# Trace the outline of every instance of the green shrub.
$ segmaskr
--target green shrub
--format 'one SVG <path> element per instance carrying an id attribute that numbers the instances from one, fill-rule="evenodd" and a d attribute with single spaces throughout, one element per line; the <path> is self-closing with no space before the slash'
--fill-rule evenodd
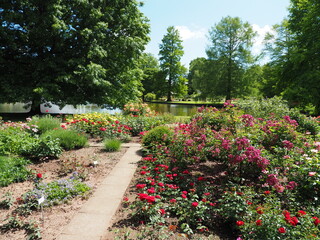
<path id="1" fill-rule="evenodd" d="M 119 151 L 121 146 L 121 141 L 117 139 L 105 139 L 103 144 L 104 146 L 105 151 L 110 152 L 112 152 Z"/>
<path id="2" fill-rule="evenodd" d="M 138 136 L 141 132 L 150 130 L 151 129 L 157 126 L 163 125 L 165 124 L 172 123 L 175 121 L 175 117 L 171 114 L 162 114 L 164 115 L 150 116 L 151 117 L 141 116 L 133 117 L 127 115 L 121 118 L 121 122 L 125 125 L 129 126 L 131 129 L 130 131 L 133 136 Z"/>
<path id="3" fill-rule="evenodd" d="M 59 157 L 62 152 L 62 150 L 60 146 L 59 139 L 54 139 L 53 140 L 51 136 L 47 136 L 40 139 L 41 138 L 32 138 L 27 142 L 23 145 L 19 152 L 20 155 L 30 158 L 41 160 L 49 158 L 55 158 Z"/>
<path id="4" fill-rule="evenodd" d="M 320 125 L 316 120 L 301 113 L 297 111 L 292 111 L 292 113 L 290 115 L 291 118 L 295 120 L 296 120 L 299 125 L 297 129 L 299 132 L 303 133 L 310 132 L 310 134 L 315 135 L 317 135 L 320 131 Z"/>
<path id="5" fill-rule="evenodd" d="M 35 125 L 38 126 L 39 133 L 41 134 L 46 132 L 47 131 L 60 128 L 61 123 L 61 119 L 52 117 L 51 115 L 46 115 L 42 117 L 33 117 L 30 123 L 31 125 Z"/>
<path id="6" fill-rule="evenodd" d="M 19 154 L 22 147 L 29 141 L 33 141 L 33 137 L 28 133 L 18 128 L 10 127 L 9 128 L 1 129 L 0 134 L 0 155 L 2 155 Z"/>
<path id="7" fill-rule="evenodd" d="M 53 140 L 54 139 L 59 139 L 59 141 L 60 145 L 63 149 L 68 150 L 79 148 L 81 148 L 87 145 L 88 141 L 87 137 L 84 135 L 72 130 L 67 130 L 63 129 L 59 128 L 61 129 L 47 131 L 47 132 L 42 135 L 41 134 L 41 138 L 46 138 L 47 136 L 51 136 Z"/>
<path id="8" fill-rule="evenodd" d="M 253 98 L 242 100 L 237 101 L 236 105 L 241 109 L 247 114 L 249 114 L 257 118 L 266 118 L 270 117 L 271 113 L 276 119 L 281 119 L 282 117 L 286 115 L 290 115 L 290 109 L 286 101 L 281 99 L 281 97 L 275 97 L 271 98 L 263 99 Z"/>
<path id="9" fill-rule="evenodd" d="M 26 164 L 27 166 L 30 162 L 22 158 L 12 157 L 0 156 L 0 186 L 3 187 L 8 185 L 14 182 L 20 182 L 26 180 L 30 175 L 30 171 L 26 169 Z"/>
<path id="10" fill-rule="evenodd" d="M 147 148 L 151 147 L 156 144 L 169 144 L 171 139 L 172 139 L 173 133 L 173 132 L 169 127 L 165 126 L 157 126 L 148 132 L 143 136 L 142 141 L 143 145 Z"/>

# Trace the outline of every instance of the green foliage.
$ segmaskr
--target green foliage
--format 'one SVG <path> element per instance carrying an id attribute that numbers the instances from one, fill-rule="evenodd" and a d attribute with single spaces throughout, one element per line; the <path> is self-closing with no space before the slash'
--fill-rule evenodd
<path id="1" fill-rule="evenodd" d="M 252 84 L 249 78 L 244 79 L 244 73 L 254 61 L 254 59 L 251 53 L 251 48 L 253 44 L 253 39 L 256 34 L 248 22 L 243 22 L 237 17 L 233 18 L 228 16 L 224 18 L 209 31 L 209 36 L 211 43 L 207 51 L 208 59 L 214 61 L 211 63 L 216 64 L 212 82 L 215 86 L 214 91 L 216 95 L 225 96 L 227 100 L 231 100 L 234 97 L 240 96 L 244 89 L 243 87 Z"/>
<path id="2" fill-rule="evenodd" d="M 14 199 L 11 192 L 6 192 L 1 198 L 3 199 L 0 202 L 0 209 L 10 209 L 10 208 L 13 204 L 14 203 Z"/>
<path id="3" fill-rule="evenodd" d="M 145 100 L 148 101 L 152 101 L 156 99 L 156 95 L 153 93 L 147 93 L 145 96 Z"/>
<path id="4" fill-rule="evenodd" d="M 27 210 L 27 209 L 31 210 L 39 208 L 38 200 L 43 196 L 45 200 L 43 204 L 44 207 L 48 207 L 59 204 L 64 203 L 78 196 L 83 196 L 87 195 L 91 188 L 86 184 L 76 179 L 64 179 L 55 181 L 48 183 L 41 183 L 37 184 L 35 188 L 28 192 L 23 195 L 23 205 L 18 207 L 21 209 L 17 211 L 19 212 L 23 209 Z"/>
<path id="5" fill-rule="evenodd" d="M 257 118 L 262 118 L 266 119 L 271 117 L 271 116 L 277 119 L 280 119 L 287 115 L 290 115 L 291 111 L 286 101 L 279 97 L 272 97 L 274 98 L 261 99 L 257 98 L 253 98 L 245 99 L 237 101 L 237 106 L 241 109 L 247 114 L 249 114 Z"/>
<path id="6" fill-rule="evenodd" d="M 95 103 L 100 105 L 123 106 L 126 102 L 135 100 L 140 92 L 142 73 L 137 66 L 137 60 L 142 53 L 148 41 L 149 26 L 145 17 L 139 9 L 140 3 L 134 0 L 106 1 L 64 1 L 20 1 L 8 2 L 1 4 L 0 34 L 2 50 L 0 57 L 0 72 L 5 73 L 0 76 L 1 85 L 0 90 L 0 102 L 32 102 L 34 108 L 42 102 L 47 101 L 58 105 Z"/>
<path id="7" fill-rule="evenodd" d="M 44 139 L 48 136 L 51 136 L 52 139 L 56 139 L 58 140 L 60 145 L 63 149 L 68 150 L 80 148 L 85 147 L 88 143 L 88 137 L 83 134 L 81 134 L 73 130 L 63 129 L 60 128 L 55 130 L 47 131 L 46 133 L 41 135 L 41 138 Z"/>
<path id="8" fill-rule="evenodd" d="M 50 115 L 46 115 L 42 117 L 33 117 L 31 121 L 30 122 L 31 125 L 36 125 L 38 128 L 40 134 L 42 134 L 50 130 L 57 129 L 59 129 L 61 124 L 61 119 L 53 117 Z"/>
<path id="9" fill-rule="evenodd" d="M 120 150 L 121 146 L 121 141 L 117 139 L 105 139 L 103 143 L 104 149 L 105 151 L 110 152 L 115 152 Z"/>
<path id="10" fill-rule="evenodd" d="M 169 114 L 164 114 L 162 115 L 158 115 L 150 117 L 143 116 L 133 117 L 126 116 L 121 118 L 121 122 L 126 125 L 130 127 L 131 129 L 130 131 L 133 136 L 137 136 L 142 133 L 142 132 L 147 131 L 157 126 L 168 124 L 175 122 L 175 119 L 173 115 Z"/>
<path id="11" fill-rule="evenodd" d="M 14 154 L 36 159 L 53 158 L 58 157 L 62 151 L 59 145 L 59 140 L 52 139 L 50 136 L 44 138 L 40 138 L 32 132 L 27 131 L 29 128 L 21 128 L 20 125 L 14 125 L 6 127 L 0 131 L 0 155 L 7 155 Z"/>
<path id="12" fill-rule="evenodd" d="M 167 101 L 172 101 L 172 94 L 174 94 L 179 97 L 179 96 L 183 96 L 186 94 L 187 90 L 185 83 L 186 83 L 186 79 L 184 77 L 186 70 L 184 66 L 182 66 L 180 60 L 184 53 L 183 50 L 182 41 L 177 30 L 173 26 L 167 27 L 167 32 L 165 36 L 164 36 L 160 45 L 160 49 L 159 53 L 160 57 L 160 66 L 161 70 L 164 74 L 164 78 L 162 80 L 162 84 L 166 86 L 165 91 L 167 95 Z"/>
<path id="13" fill-rule="evenodd" d="M 30 158 L 38 160 L 45 160 L 49 158 L 55 158 L 59 157 L 62 152 L 62 150 L 60 146 L 60 143 L 58 139 L 54 139 L 50 136 L 48 134 L 48 136 L 41 138 L 32 138 L 28 141 L 24 143 L 19 152 L 20 155 Z"/>
<path id="14" fill-rule="evenodd" d="M 32 136 L 28 133 L 19 128 L 15 127 L 11 126 L 13 127 L 8 127 L 1 130 L 0 131 L 0 155 L 18 154 L 21 152 L 21 148 L 28 142 L 30 141 L 34 141 Z"/>
<path id="15" fill-rule="evenodd" d="M 14 182 L 20 182 L 24 181 L 30 176 L 30 172 L 26 167 L 26 166 L 31 163 L 29 161 L 22 158 L 14 157 L 0 156 L 0 186 L 3 187 L 8 185 Z"/>
<path id="16" fill-rule="evenodd" d="M 173 132 L 169 127 L 165 126 L 158 126 L 152 129 L 143 136 L 142 141 L 143 145 L 147 148 L 149 148 L 155 145 L 163 143 L 164 144 L 168 144 L 170 141 L 173 135 Z"/>

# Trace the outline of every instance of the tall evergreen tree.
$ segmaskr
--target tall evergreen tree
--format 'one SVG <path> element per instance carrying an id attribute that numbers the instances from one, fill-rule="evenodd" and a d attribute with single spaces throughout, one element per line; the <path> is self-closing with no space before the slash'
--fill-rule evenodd
<path id="1" fill-rule="evenodd" d="M 180 60 L 184 53 L 182 43 L 178 30 L 171 26 L 167 28 L 167 32 L 165 36 L 164 36 L 160 45 L 160 49 L 159 53 L 160 57 L 160 67 L 164 74 L 165 78 L 167 98 L 167 101 L 171 101 L 173 92 L 179 96 L 186 94 L 187 90 L 186 79 L 184 76 L 186 72 L 186 67 L 182 66 Z"/>
<path id="2" fill-rule="evenodd" d="M 9 0 L 1 2 L 0 11 L 0 93 L 0 102 L 33 102 L 33 108 L 46 100 L 58 105 L 95 103 L 100 105 L 107 104 L 114 106 L 119 106 L 139 95 L 141 72 L 136 66 L 138 58 L 141 54 L 148 40 L 149 26 L 146 19 L 139 10 L 139 4 L 134 0 L 94 0 L 90 1 L 74 0 Z"/>

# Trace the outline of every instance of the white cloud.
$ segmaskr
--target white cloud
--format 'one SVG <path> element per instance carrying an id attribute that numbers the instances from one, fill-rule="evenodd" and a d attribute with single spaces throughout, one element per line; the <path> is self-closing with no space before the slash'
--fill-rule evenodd
<path id="1" fill-rule="evenodd" d="M 260 54 L 264 46 L 264 43 L 263 43 L 265 36 L 268 32 L 273 32 L 272 27 L 273 26 L 267 25 L 260 27 L 259 25 L 255 24 L 252 25 L 253 30 L 257 32 L 257 36 L 255 37 L 254 42 L 253 48 L 252 50 L 254 55 Z"/>
<path id="2" fill-rule="evenodd" d="M 183 41 L 191 39 L 198 39 L 205 38 L 205 37 L 207 30 L 203 28 L 196 27 L 192 30 L 187 26 L 175 26 L 175 27 L 179 32 L 180 36 Z"/>

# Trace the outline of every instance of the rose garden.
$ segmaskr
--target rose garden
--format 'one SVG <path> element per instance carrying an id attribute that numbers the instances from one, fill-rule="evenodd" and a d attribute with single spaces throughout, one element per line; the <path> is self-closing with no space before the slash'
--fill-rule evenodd
<path id="1" fill-rule="evenodd" d="M 86 183 L 85 169 L 80 164 L 64 163 L 65 174 L 61 178 L 47 182 L 45 173 L 30 170 L 32 165 L 58 158 L 62 152 L 85 147 L 89 137 L 103 143 L 105 151 L 118 151 L 122 142 L 130 141 L 133 136 L 140 136 L 143 149 L 143 155 L 134 178 L 123 200 L 121 211 L 129 211 L 124 220 L 127 224 L 115 224 L 113 229 L 109 230 L 115 234 L 115 239 L 206 239 L 244 239 L 319 239 L 320 231 L 319 193 L 320 189 L 319 155 L 320 147 L 319 131 L 320 127 L 319 118 L 306 116 L 293 109 L 276 106 L 272 109 L 263 110 L 245 105 L 235 106 L 229 102 L 221 109 L 199 107 L 197 113 L 189 119 L 179 120 L 170 115 L 159 115 L 151 111 L 146 104 L 128 104 L 123 110 L 122 114 L 114 115 L 93 113 L 70 116 L 64 119 L 49 116 L 35 117 L 23 122 L 1 122 L 0 141 L 1 163 L 0 183 L 2 187 L 18 182 L 29 181 L 34 187 L 15 199 L 10 192 L 3 193 L 0 204 L 2 209 L 8 213 L 1 226 L 2 233 L 13 231 L 24 231 L 28 239 L 41 239 L 41 224 L 30 220 L 27 217 L 34 212 L 40 212 L 42 206 L 44 209 L 71 203 L 79 197 L 90 198 L 91 187 Z M 40 197 L 44 197 L 44 202 L 39 204 Z"/>

